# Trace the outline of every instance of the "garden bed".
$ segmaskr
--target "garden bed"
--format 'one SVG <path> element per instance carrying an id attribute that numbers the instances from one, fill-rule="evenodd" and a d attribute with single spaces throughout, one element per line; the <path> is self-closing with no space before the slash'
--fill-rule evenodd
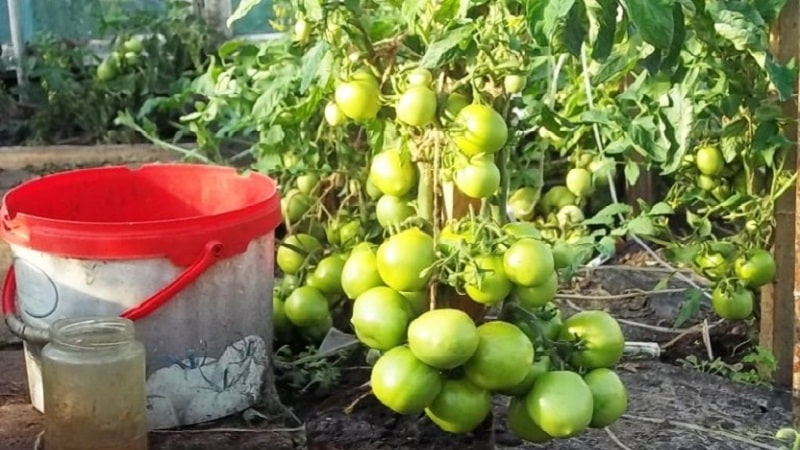
<path id="1" fill-rule="evenodd" d="M 618 369 L 629 390 L 630 406 L 626 416 L 610 428 L 611 432 L 593 430 L 575 438 L 550 444 L 550 449 L 623 448 L 615 440 L 632 449 L 704 448 L 709 449 L 753 449 L 757 438 L 767 439 L 778 429 L 790 423 L 790 393 L 768 388 L 739 384 L 719 376 L 661 361 L 626 361 Z M 433 449 L 440 450 L 471 449 L 472 436 L 452 436 L 439 430 L 424 418 L 403 417 L 391 413 L 371 396 L 367 396 L 355 405 L 349 415 L 344 410 L 365 390 L 361 387 L 369 372 L 357 366 L 343 371 L 341 385 L 328 390 L 299 396 L 285 388 L 281 390 L 281 397 L 306 424 L 307 438 L 312 449 L 327 450 Z M 236 418 L 191 429 L 152 433 L 151 444 L 152 449 L 271 449 L 280 450 L 293 448 L 292 430 L 261 430 L 248 427 Z M 31 448 L 42 425 L 42 418 L 28 403 L 22 352 L 17 347 L 0 352 L 0 364 L 4 369 L 0 392 L 0 447 L 10 450 Z M 496 404 L 496 435 L 497 449 L 522 449 L 543 448 L 530 444 L 526 445 L 506 431 L 501 404 Z M 594 282 L 612 281 L 618 287 L 625 278 L 631 284 L 640 272 L 603 270 L 599 273 L 617 273 Z M 697 334 L 685 337 L 688 343 L 678 349 L 701 349 L 694 354 L 702 355 L 705 346 L 695 344 L 701 337 Z M 643 324 L 660 322 L 658 313 L 652 312 L 636 319 Z M 624 310 L 641 309 L 641 300 L 614 307 L 621 315 Z M 651 299 L 644 303 L 669 303 L 668 299 Z M 626 328 L 629 338 L 636 333 Z M 645 306 L 653 312 L 659 307 Z"/>
<path id="2" fill-rule="evenodd" d="M 549 449 L 619 448 L 648 449 L 705 448 L 710 449 L 757 449 L 755 440 L 767 441 L 776 430 L 791 423 L 789 392 L 736 383 L 723 377 L 705 373 L 683 362 L 688 357 L 707 358 L 707 348 L 698 325 L 705 319 L 714 324 L 707 307 L 684 327 L 696 327 L 685 333 L 670 329 L 684 296 L 679 290 L 687 286 L 672 282 L 657 291 L 652 290 L 666 274 L 631 247 L 620 257 L 599 268 L 581 272 L 571 288 L 563 292 L 560 304 L 567 314 L 578 308 L 606 309 L 622 320 L 627 341 L 659 342 L 665 348 L 659 361 L 627 360 L 618 369 L 629 390 L 630 406 L 626 416 L 607 430 L 593 430 L 575 438 L 550 444 Z M 369 374 L 363 363 L 343 369 L 340 385 L 326 391 L 299 395 L 286 387 L 279 387 L 282 400 L 305 422 L 309 448 L 323 450 L 431 449 L 443 450 L 472 448 L 474 437 L 445 434 L 426 419 L 394 415 L 370 396 L 365 397 L 347 414 L 344 410 L 365 391 L 363 385 Z M 148 148 L 137 149 L 99 148 L 0 150 L 0 187 L 5 190 L 33 176 L 77 167 L 170 160 L 175 155 Z M 288 449 L 300 446 L 295 429 L 262 429 L 249 427 L 236 417 L 224 421 L 184 430 L 161 431 L 151 434 L 152 449 Z M 6 343 L 0 354 L 0 367 L 4 368 L 0 383 L 0 448 L 31 450 L 42 427 L 42 416 L 29 405 L 22 352 L 18 343 Z M 723 360 L 736 359 L 734 354 L 747 346 L 746 327 L 732 323 L 710 327 L 708 335 L 713 354 Z M 498 449 L 530 449 L 543 447 L 524 443 L 505 430 L 503 397 L 496 397 L 495 435 Z M 0 253 L 1 269 L 8 265 L 8 256 Z"/>

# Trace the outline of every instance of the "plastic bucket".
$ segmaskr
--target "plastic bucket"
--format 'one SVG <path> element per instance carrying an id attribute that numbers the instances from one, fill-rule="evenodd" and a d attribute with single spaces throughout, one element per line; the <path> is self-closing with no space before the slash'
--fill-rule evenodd
<path id="1" fill-rule="evenodd" d="M 119 315 L 136 321 L 137 336 L 147 348 L 148 420 L 151 428 L 169 428 L 212 420 L 245 410 L 259 401 L 263 383 L 271 379 L 270 372 L 274 231 L 280 222 L 279 194 L 273 179 L 254 173 L 239 176 L 234 169 L 216 166 L 184 164 L 153 164 L 134 169 L 123 166 L 68 171 L 31 180 L 7 192 L 0 208 L 0 236 L 10 245 L 14 259 L 3 286 L 3 313 L 10 328 L 24 340 L 29 389 L 34 408 L 44 411 L 39 354 L 48 337 L 47 326 L 59 318 L 93 315 Z"/>

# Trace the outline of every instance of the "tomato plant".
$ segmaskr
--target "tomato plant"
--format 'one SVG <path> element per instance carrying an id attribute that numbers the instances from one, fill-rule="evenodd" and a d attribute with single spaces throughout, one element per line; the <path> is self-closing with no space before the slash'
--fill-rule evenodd
<path id="1" fill-rule="evenodd" d="M 266 42 L 230 41 L 223 45 L 204 76 L 194 83 L 204 105 L 182 119 L 205 153 L 214 156 L 230 141 L 252 168 L 276 177 L 285 194 L 284 221 L 277 256 L 279 275 L 296 277 L 294 291 L 323 293 L 327 307 L 346 316 L 360 342 L 382 353 L 373 369 L 377 399 L 398 413 L 424 413 L 442 429 L 455 433 L 472 431 L 488 416 L 491 394 L 511 393 L 525 400 L 513 402 L 515 427 L 532 440 L 567 437 L 616 420 L 627 405 L 627 393 L 612 370 L 621 358 L 625 339 L 617 320 L 602 311 L 585 311 L 563 318 L 555 302 L 559 284 L 597 254 L 611 256 L 622 239 L 659 244 L 673 264 L 693 267 L 716 283 L 712 301 L 720 317 L 744 319 L 754 311 L 753 288 L 773 279 L 774 263 L 757 250 L 770 247 L 775 200 L 795 181 L 784 162 L 790 143 L 780 137 L 787 120 L 778 103 L 792 94 L 793 68 L 776 62 L 766 45 L 765 25 L 781 10 L 776 3 L 720 2 L 565 1 L 437 2 L 393 2 L 373 0 L 342 2 L 280 1 L 274 24 L 292 34 Z M 636 183 L 643 169 L 657 173 L 668 187 L 660 199 L 640 202 L 637 208 L 619 202 L 617 189 Z M 323 275 L 339 271 L 339 255 L 347 255 L 341 267 L 341 291 Z M 488 306 L 499 311 L 496 321 L 484 323 Z M 407 394 L 396 388 L 401 378 L 413 387 Z M 686 227 L 674 226 L 678 217 L 685 217 Z M 330 314 L 315 321 L 323 329 Z M 341 292 L 354 303 L 339 301 Z"/>

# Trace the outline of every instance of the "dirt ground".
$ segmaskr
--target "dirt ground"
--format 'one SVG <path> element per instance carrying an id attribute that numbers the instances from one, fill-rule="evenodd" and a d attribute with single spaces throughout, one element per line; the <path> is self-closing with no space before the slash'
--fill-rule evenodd
<path id="1" fill-rule="evenodd" d="M 680 365 L 680 359 L 690 355 L 706 357 L 706 347 L 699 332 L 685 333 L 669 329 L 683 298 L 680 284 L 670 283 L 667 291 L 657 295 L 632 295 L 637 292 L 653 290 L 664 275 L 641 257 L 633 256 L 610 262 L 598 269 L 582 274 L 560 301 L 565 313 L 570 314 L 578 308 L 602 308 L 629 322 L 623 325 L 627 341 L 659 342 L 664 351 L 658 360 L 626 360 L 618 369 L 629 390 L 630 403 L 628 414 L 607 430 L 591 430 L 578 437 L 541 446 L 523 443 L 505 429 L 503 397 L 496 397 L 494 433 L 497 450 L 549 448 L 558 450 L 599 449 L 693 449 L 730 450 L 779 447 L 769 438 L 780 428 L 790 424 L 790 393 L 781 390 L 735 383 L 725 378 Z M 475 448 L 472 443 L 483 440 L 483 436 L 453 436 L 440 431 L 424 417 L 403 417 L 391 413 L 371 396 L 365 396 L 348 415 L 344 409 L 364 391 L 361 387 L 368 377 L 368 371 L 355 367 L 343 372 L 342 385 L 324 394 L 299 395 L 279 386 L 281 398 L 305 424 L 305 433 L 279 425 L 269 429 L 249 427 L 237 418 L 184 430 L 173 430 L 151 433 L 150 448 L 155 450 L 226 449 L 265 449 L 280 450 L 306 447 L 315 450 L 458 450 Z M 42 427 L 42 418 L 28 403 L 24 364 L 19 343 L 0 339 L 0 450 L 31 450 Z M 714 356 L 730 360 L 747 347 L 748 334 L 742 323 L 711 327 L 709 335 Z M 19 167 L 9 171 L 0 154 L 0 192 L 36 172 Z M 704 306 L 699 317 L 682 326 L 689 327 L 708 317 L 710 323 L 715 321 Z M 0 247 L 0 276 L 8 264 Z"/>

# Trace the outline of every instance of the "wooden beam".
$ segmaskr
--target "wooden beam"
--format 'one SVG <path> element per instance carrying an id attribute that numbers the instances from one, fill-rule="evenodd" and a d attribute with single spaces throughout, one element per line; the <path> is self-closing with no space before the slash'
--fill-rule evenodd
<path id="1" fill-rule="evenodd" d="M 151 145 L 104 145 L 84 146 L 60 145 L 58 146 L 20 146 L 0 147 L 0 170 L 7 170 L 40 169 L 50 167 L 64 168 L 73 165 L 125 164 L 164 161 L 177 161 L 182 155 Z"/>
<path id="2" fill-rule="evenodd" d="M 800 361 L 800 323 L 795 323 L 795 317 L 800 317 L 796 312 L 795 292 L 800 284 L 800 274 L 794 273 L 799 267 L 796 263 L 797 248 L 800 244 L 798 231 L 799 227 L 796 212 L 796 199 L 800 194 L 800 189 L 793 195 L 790 191 L 778 199 L 775 207 L 776 225 L 774 241 L 781 244 L 774 246 L 773 250 L 778 269 L 774 283 L 762 288 L 760 305 L 761 311 L 760 343 L 772 351 L 779 363 L 775 381 L 778 385 L 786 386 L 793 385 L 793 404 L 795 421 L 800 419 L 800 390 L 800 370 L 793 370 Z M 773 51 L 779 61 L 785 62 L 800 55 L 800 29 L 797 24 L 800 17 L 800 1 L 789 1 L 774 26 L 771 35 Z M 788 167 L 794 167 L 797 163 L 797 126 L 793 120 L 785 129 L 786 138 L 795 143 L 795 147 L 789 154 Z M 794 97 L 784 103 L 784 111 L 793 118 L 799 117 L 797 101 Z M 794 248 L 785 244 L 789 242 L 795 242 Z"/>

